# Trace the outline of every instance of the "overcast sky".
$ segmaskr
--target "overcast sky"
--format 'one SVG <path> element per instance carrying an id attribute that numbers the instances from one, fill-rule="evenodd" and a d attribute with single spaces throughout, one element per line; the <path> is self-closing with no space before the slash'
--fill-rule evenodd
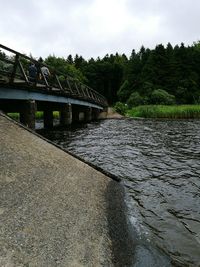
<path id="1" fill-rule="evenodd" d="M 171 42 L 172 45 L 179 44 L 183 41 L 187 46 L 200 39 L 200 0 L 0 0 L 0 9 L 1 13 L 0 24 L 0 43 L 26 54 L 31 54 L 35 57 L 45 57 L 52 53 L 58 56 L 66 57 L 70 54 L 75 55 L 76 53 L 86 58 L 101 56 L 102 57 L 107 54 L 119 52 L 124 53 L 129 56 L 134 48 L 137 52 L 143 44 L 147 48 L 154 48 L 156 44 Z"/>

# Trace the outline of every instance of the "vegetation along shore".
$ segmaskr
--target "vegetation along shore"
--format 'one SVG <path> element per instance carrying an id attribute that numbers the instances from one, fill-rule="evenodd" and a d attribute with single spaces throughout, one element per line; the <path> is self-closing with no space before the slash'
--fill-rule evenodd
<path id="1" fill-rule="evenodd" d="M 129 117 L 133 117 L 152 118 L 160 118 L 181 119 L 189 119 L 200 118 L 200 105 L 148 105 L 138 106 L 131 108 L 127 108 L 129 107 L 125 104 L 118 102 L 115 106 L 116 111 L 120 113 Z"/>

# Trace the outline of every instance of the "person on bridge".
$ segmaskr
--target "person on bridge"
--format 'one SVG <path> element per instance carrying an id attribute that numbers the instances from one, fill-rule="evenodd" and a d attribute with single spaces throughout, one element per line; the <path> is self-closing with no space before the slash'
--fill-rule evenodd
<path id="1" fill-rule="evenodd" d="M 47 80 L 49 79 L 50 73 L 49 69 L 45 66 L 42 66 L 41 69 L 41 71 Z"/>
<path id="2" fill-rule="evenodd" d="M 43 64 L 43 59 L 40 57 L 38 61 L 40 66 L 41 66 L 41 70 L 40 68 L 41 72 L 41 75 L 42 73 L 45 77 L 48 82 L 50 76 L 50 72 L 48 68 L 49 67 L 47 67 L 41 64 Z M 42 75 L 40 78 L 42 79 Z"/>
<path id="3" fill-rule="evenodd" d="M 37 76 L 37 69 L 34 63 L 31 62 L 28 69 L 28 74 L 30 82 L 34 82 L 32 83 L 36 82 Z"/>

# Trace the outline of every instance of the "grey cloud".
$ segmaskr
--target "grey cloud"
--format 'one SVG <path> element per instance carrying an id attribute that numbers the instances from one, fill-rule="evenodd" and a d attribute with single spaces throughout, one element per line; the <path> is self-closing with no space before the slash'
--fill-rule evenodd
<path id="1" fill-rule="evenodd" d="M 142 45 L 152 48 L 157 44 L 170 42 L 173 44 L 184 42 L 188 44 L 198 40 L 199 36 L 199 31 L 198 27 L 200 19 L 199 17 L 200 3 L 196 0 L 187 1 L 177 0 L 114 0 L 101 1 L 97 0 L 42 0 L 38 1 L 28 0 L 8 1 L 0 0 L 1 9 L 0 32 L 0 42 L 26 53 L 31 53 L 37 57 L 42 56 L 44 57 L 50 54 L 54 54 L 60 56 L 65 56 L 69 54 L 80 54 L 87 58 L 91 57 L 103 56 L 107 53 L 113 53 L 117 52 L 130 54 L 132 49 L 139 49 Z M 98 6 L 104 3 L 102 14 L 97 10 L 97 17 L 91 13 L 91 7 L 95 7 L 95 2 Z M 115 13 L 117 7 L 123 7 L 122 12 L 117 17 Z M 108 3 L 112 3 L 112 10 L 108 10 Z M 152 28 L 148 23 L 152 21 Z M 108 20 L 108 26 L 104 23 Z"/>
<path id="2" fill-rule="evenodd" d="M 175 0 L 177 1 L 171 0 L 149 0 L 147 1 L 143 0 L 137 1 L 139 0 L 128 0 L 127 4 L 129 8 L 129 12 L 132 12 L 133 17 L 135 15 L 143 16 L 144 20 L 148 15 L 156 16 L 160 16 L 160 32 L 159 34 L 161 43 L 163 39 L 175 44 L 176 43 L 184 42 L 187 44 L 197 40 L 199 37 L 198 31 L 198 27 L 200 20 L 199 14 L 200 6 L 200 2 L 196 0 L 189 1 Z"/>

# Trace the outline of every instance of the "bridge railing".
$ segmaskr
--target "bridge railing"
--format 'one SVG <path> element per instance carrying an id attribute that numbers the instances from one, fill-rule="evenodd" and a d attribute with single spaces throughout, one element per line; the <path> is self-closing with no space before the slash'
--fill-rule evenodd
<path id="1" fill-rule="evenodd" d="M 58 72 L 54 70 L 50 67 L 43 63 L 0 44 L 0 82 L 9 85 L 15 85 L 15 87 L 22 87 L 22 84 L 27 90 L 27 88 L 31 90 L 35 89 L 40 90 L 51 92 L 55 94 L 59 94 L 69 96 L 75 98 L 86 100 L 104 107 L 108 106 L 106 98 L 88 86 L 73 78 L 66 74 Z M 33 63 L 37 69 L 37 74 L 34 80 L 29 75 L 28 69 L 31 63 Z M 44 66 L 49 69 L 50 73 L 49 78 L 46 77 L 41 68 Z M 61 81 L 60 76 L 63 76 Z"/>

